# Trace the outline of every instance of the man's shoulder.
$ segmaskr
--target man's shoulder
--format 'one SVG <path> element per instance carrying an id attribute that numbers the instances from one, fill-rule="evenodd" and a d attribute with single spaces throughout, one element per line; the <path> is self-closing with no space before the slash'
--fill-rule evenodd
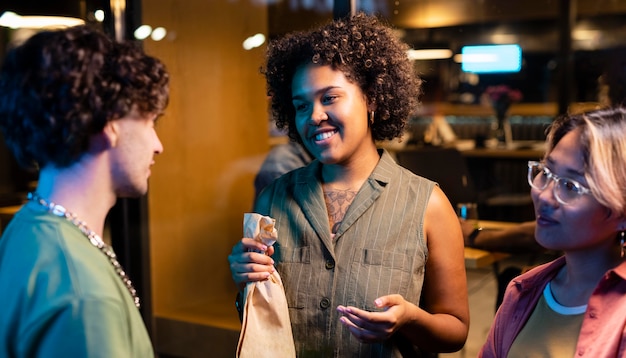
<path id="1" fill-rule="evenodd" d="M 114 273 L 109 262 L 104 253 L 92 245 L 88 238 L 72 224 L 64 219 L 50 214 L 35 212 L 26 208 L 24 213 L 17 213 L 0 240 L 0 261 L 4 272 L 0 273 L 0 277 L 4 277 L 5 268 L 13 268 L 8 270 L 14 276 L 19 276 L 26 282 L 35 277 L 43 277 L 47 276 L 68 279 L 62 283 L 67 285 L 66 289 L 72 291 L 72 286 L 77 285 L 83 287 L 100 287 L 104 284 L 102 278 L 108 270 Z M 63 289 L 60 281 L 58 286 L 59 290 Z M 109 285 L 103 292 L 111 289 Z"/>
<path id="2" fill-rule="evenodd" d="M 315 179 L 315 169 L 311 168 L 309 164 L 291 170 L 283 174 L 274 181 L 273 185 L 278 185 L 279 187 L 283 187 L 287 185 L 295 185 L 293 184 L 308 182 Z"/>
<path id="3" fill-rule="evenodd" d="M 264 162 L 264 165 L 279 165 L 284 167 L 289 170 L 304 166 L 311 162 L 313 159 L 311 155 L 306 151 L 302 145 L 294 142 L 291 142 L 282 144 L 272 147 L 268 153 Z"/>

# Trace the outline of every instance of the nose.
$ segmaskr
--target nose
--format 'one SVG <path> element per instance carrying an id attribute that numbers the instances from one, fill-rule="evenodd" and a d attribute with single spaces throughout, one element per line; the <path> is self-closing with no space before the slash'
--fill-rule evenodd
<path id="1" fill-rule="evenodd" d="M 538 195 L 537 196 L 540 201 L 547 203 L 552 206 L 558 206 L 559 203 L 555 196 L 557 182 L 551 177 L 546 187 L 542 190 L 534 189 L 538 191 Z"/>
<path id="2" fill-rule="evenodd" d="M 164 148 L 158 136 L 155 131 L 155 146 L 154 150 L 155 154 L 160 154 L 163 152 Z"/>
<path id="3" fill-rule="evenodd" d="M 318 125 L 323 121 L 328 119 L 328 116 L 326 112 L 323 107 L 323 106 L 319 105 L 315 105 L 311 114 L 310 119 L 310 123 L 317 126 Z"/>

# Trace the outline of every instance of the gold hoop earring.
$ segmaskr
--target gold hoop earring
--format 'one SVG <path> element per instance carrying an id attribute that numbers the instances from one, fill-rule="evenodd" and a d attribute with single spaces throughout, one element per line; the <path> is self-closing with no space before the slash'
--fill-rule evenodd
<path id="1" fill-rule="evenodd" d="M 626 249 L 626 240 L 625 235 L 626 237 L 625 231 L 621 231 L 620 236 L 620 242 L 621 254 L 621 258 L 624 258 Z"/>
<path id="2" fill-rule="evenodd" d="M 370 120 L 370 124 L 373 125 L 374 123 L 375 110 L 374 112 L 373 109 L 370 113 L 369 120 Z"/>

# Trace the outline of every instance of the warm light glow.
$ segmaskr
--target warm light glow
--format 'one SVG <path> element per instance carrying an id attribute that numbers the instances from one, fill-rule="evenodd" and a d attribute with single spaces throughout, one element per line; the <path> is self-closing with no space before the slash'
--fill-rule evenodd
<path id="1" fill-rule="evenodd" d="M 155 41 L 159 41 L 163 39 L 167 35 L 167 31 L 165 28 L 161 27 L 158 27 L 154 29 L 151 34 L 151 39 Z"/>
<path id="2" fill-rule="evenodd" d="M 573 31 L 572 36 L 574 40 L 582 41 L 593 40 L 600 37 L 601 33 L 597 30 L 584 30 L 580 29 L 582 30 L 577 30 Z"/>
<path id="3" fill-rule="evenodd" d="M 37 29 L 64 27 L 70 27 L 84 24 L 84 20 L 72 17 L 52 16 L 22 16 L 10 11 L 5 11 L 0 18 L 0 26 L 8 27 L 14 29 L 22 28 Z"/>
<path id="4" fill-rule="evenodd" d="M 152 29 L 151 26 L 147 25 L 142 25 L 135 30 L 134 33 L 135 38 L 139 40 L 143 40 L 147 38 L 152 33 Z"/>
<path id="5" fill-rule="evenodd" d="M 500 33 L 501 34 L 495 34 L 491 35 L 491 41 L 495 44 L 513 44 L 518 42 L 518 38 L 517 35 Z"/>
<path id="6" fill-rule="evenodd" d="M 105 17 L 105 14 L 103 10 L 99 9 L 94 12 L 94 18 L 99 22 L 103 22 Z"/>
<path id="7" fill-rule="evenodd" d="M 247 38 L 243 43 L 243 48 L 246 50 L 250 50 L 257 47 L 261 46 L 265 41 L 265 39 L 266 39 L 264 35 L 260 33 L 258 33 L 255 35 Z"/>
<path id="8" fill-rule="evenodd" d="M 446 59 L 452 57 L 453 52 L 449 49 L 422 49 L 418 50 L 408 50 L 407 53 L 410 60 L 425 60 L 442 59 Z"/>
<path id="9" fill-rule="evenodd" d="M 415 27 L 431 28 L 451 26 L 467 16 L 467 8 L 463 6 L 450 6 L 447 2 L 441 1 L 427 1 L 421 6 L 415 7 L 418 13 L 413 14 L 415 23 L 420 23 Z M 414 3 L 412 2 L 404 1 L 407 3 Z"/>

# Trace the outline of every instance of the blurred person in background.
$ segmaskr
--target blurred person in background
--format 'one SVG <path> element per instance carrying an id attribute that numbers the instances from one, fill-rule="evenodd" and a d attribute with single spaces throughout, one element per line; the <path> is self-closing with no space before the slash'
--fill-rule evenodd
<path id="1" fill-rule="evenodd" d="M 255 201 L 262 190 L 278 177 L 294 169 L 305 166 L 310 163 L 313 159 L 312 155 L 308 151 L 301 143 L 291 141 L 287 143 L 274 146 L 266 156 L 254 180 L 255 196 Z"/>

